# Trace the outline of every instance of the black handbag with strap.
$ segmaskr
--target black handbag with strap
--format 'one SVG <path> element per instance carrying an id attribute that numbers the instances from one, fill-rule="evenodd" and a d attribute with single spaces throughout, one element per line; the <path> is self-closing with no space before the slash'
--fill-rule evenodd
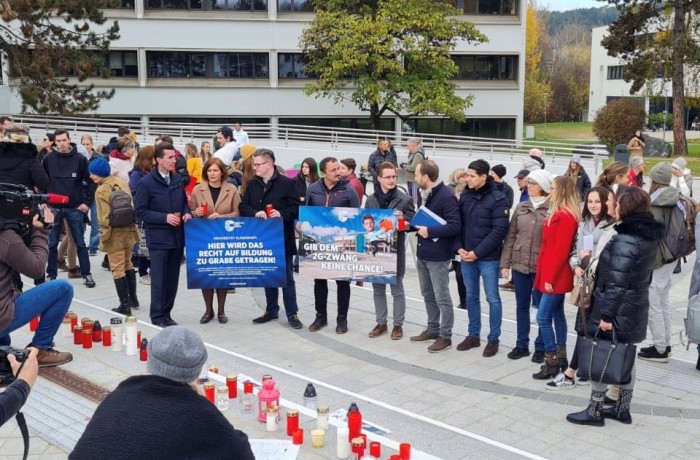
<path id="1" fill-rule="evenodd" d="M 618 341 L 613 327 L 611 340 L 598 337 L 600 328 L 593 337 L 579 337 L 579 373 L 588 377 L 590 381 L 614 385 L 624 385 L 631 381 L 636 354 L 636 345 Z"/>

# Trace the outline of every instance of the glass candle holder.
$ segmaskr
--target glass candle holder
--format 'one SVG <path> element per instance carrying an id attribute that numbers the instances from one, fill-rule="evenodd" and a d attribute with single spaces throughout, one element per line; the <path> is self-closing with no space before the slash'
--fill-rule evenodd
<path id="1" fill-rule="evenodd" d="M 229 390 L 227 386 L 218 386 L 217 391 L 216 404 L 218 409 L 223 412 L 230 408 L 229 397 Z"/>

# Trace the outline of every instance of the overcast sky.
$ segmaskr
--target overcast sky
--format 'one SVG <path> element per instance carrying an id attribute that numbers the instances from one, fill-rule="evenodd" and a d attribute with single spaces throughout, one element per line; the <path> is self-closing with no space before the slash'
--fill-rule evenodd
<path id="1" fill-rule="evenodd" d="M 545 7 L 552 11 L 562 11 L 574 9 L 579 8 L 585 8 L 606 6 L 606 3 L 594 0 L 538 0 L 538 5 Z"/>

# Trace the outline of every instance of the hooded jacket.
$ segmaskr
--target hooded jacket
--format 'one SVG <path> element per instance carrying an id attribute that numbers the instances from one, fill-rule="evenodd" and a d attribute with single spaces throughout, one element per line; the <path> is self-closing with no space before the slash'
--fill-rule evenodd
<path id="1" fill-rule="evenodd" d="M 666 223 L 670 222 L 672 210 L 678 205 L 679 197 L 678 189 L 668 186 L 657 190 L 651 196 L 651 212 L 655 220 L 663 224 L 665 229 L 663 234 L 661 240 L 665 236 L 667 229 L 665 230 Z M 664 261 L 664 256 L 661 250 L 657 250 L 654 262 L 654 268 L 658 268 L 669 263 L 675 262 L 675 260 L 668 260 Z"/>
<path id="2" fill-rule="evenodd" d="M 65 205 L 58 205 L 55 207 L 73 208 L 77 208 L 80 204 L 84 204 L 89 207 L 93 202 L 96 186 L 89 176 L 87 158 L 78 152 L 76 144 L 71 143 L 71 151 L 67 153 L 61 153 L 55 150 L 50 153 L 44 158 L 43 165 L 45 171 L 49 178 L 49 184 L 46 192 L 67 196 L 69 197 L 69 202 Z"/>
<path id="3" fill-rule="evenodd" d="M 40 193 L 45 192 L 49 182 L 48 176 L 38 159 L 36 147 L 32 144 L 28 144 L 4 142 L 0 142 L 0 182 L 23 185 L 31 189 L 37 187 Z"/>
<path id="4" fill-rule="evenodd" d="M 639 343 L 645 339 L 647 326 L 649 305 L 648 290 L 651 279 L 656 248 L 664 233 L 664 225 L 655 221 L 650 213 L 631 215 L 615 226 L 617 233 L 604 248 L 600 256 L 596 276 L 596 286 L 593 296 L 593 304 L 588 325 L 589 335 L 595 335 L 601 319 L 612 323 L 619 341 L 627 343 Z"/>

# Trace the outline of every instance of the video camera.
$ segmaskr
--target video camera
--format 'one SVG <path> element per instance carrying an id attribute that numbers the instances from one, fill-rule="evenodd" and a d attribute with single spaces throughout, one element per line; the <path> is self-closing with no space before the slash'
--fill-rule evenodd
<path id="1" fill-rule="evenodd" d="M 23 235 L 31 228 L 33 216 L 38 214 L 45 227 L 47 225 L 43 220 L 43 214 L 38 206 L 44 203 L 54 205 L 67 204 L 69 200 L 68 197 L 54 194 L 36 194 L 24 185 L 5 183 L 0 182 L 0 230 L 11 229 L 17 232 L 18 234 Z"/>
<path id="2" fill-rule="evenodd" d="M 8 385 L 16 380 L 8 358 L 9 355 L 14 355 L 18 362 L 23 362 L 28 357 L 29 353 L 27 350 L 14 348 L 10 346 L 0 346 L 0 384 Z"/>

